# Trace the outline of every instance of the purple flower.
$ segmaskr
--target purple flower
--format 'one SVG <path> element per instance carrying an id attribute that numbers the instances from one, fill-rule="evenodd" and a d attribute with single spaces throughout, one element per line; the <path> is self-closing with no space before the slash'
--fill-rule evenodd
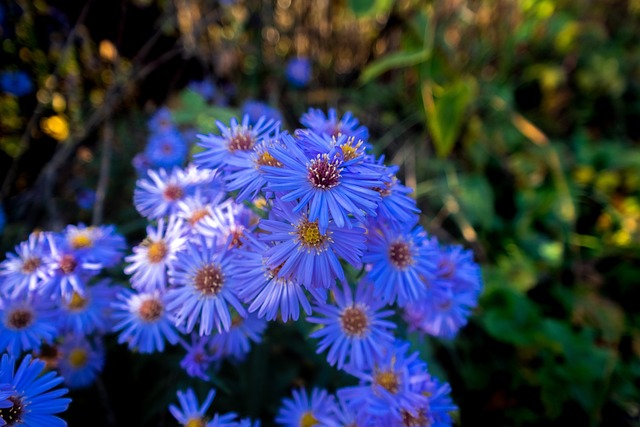
<path id="1" fill-rule="evenodd" d="M 301 388 L 292 392 L 293 398 L 284 399 L 275 421 L 280 425 L 284 427 L 307 427 L 317 425 L 319 420 L 327 417 L 334 412 L 335 405 L 335 400 L 333 396 L 329 395 L 327 391 L 316 388 L 313 388 L 310 397 L 305 390 Z"/>
<path id="2" fill-rule="evenodd" d="M 93 383 L 104 367 L 105 357 L 105 351 L 101 344 L 93 342 L 81 335 L 67 335 L 63 341 L 59 348 L 60 358 L 58 365 L 59 372 L 64 378 L 65 383 L 71 388 L 84 388 L 89 386 Z"/>
<path id="3" fill-rule="evenodd" d="M 106 332 L 109 328 L 109 315 L 112 303 L 115 296 L 115 290 L 110 284 L 109 280 L 104 279 L 95 285 L 86 287 L 83 296 L 74 291 L 70 299 L 61 301 L 60 326 L 61 331 L 79 335 L 88 335 L 94 332 Z"/>
<path id="4" fill-rule="evenodd" d="M 288 61 L 285 68 L 285 74 L 287 79 L 291 85 L 297 88 L 302 88 L 308 85 L 312 76 L 312 66 L 310 60 L 304 56 L 299 58 L 293 58 Z"/>
<path id="5" fill-rule="evenodd" d="M 216 334 L 211 337 L 210 346 L 216 351 L 216 355 L 221 358 L 230 357 L 237 361 L 242 361 L 250 351 L 251 342 L 257 343 L 261 342 L 263 333 L 267 326 L 267 321 L 251 314 L 244 318 L 234 313 L 229 331 Z"/>
<path id="6" fill-rule="evenodd" d="M 211 336 L 201 336 L 195 333 L 191 333 L 191 344 L 181 339 L 180 343 L 186 351 L 186 354 L 179 364 L 190 377 L 199 378 L 206 381 L 211 380 L 207 373 L 212 363 L 220 359 L 210 348 L 211 340 Z"/>
<path id="7" fill-rule="evenodd" d="M 172 404 L 169 407 L 169 411 L 180 424 L 184 426 L 211 427 L 236 427 L 235 420 L 237 416 L 235 413 L 231 413 L 223 415 L 215 414 L 213 418 L 208 422 L 209 418 L 206 414 L 214 399 L 216 392 L 214 389 L 210 389 L 203 403 L 200 405 L 193 389 L 189 389 L 184 392 L 178 390 L 177 395 L 180 407 Z"/>
<path id="8" fill-rule="evenodd" d="M 329 136 L 336 136 L 341 135 L 352 136 L 357 140 L 362 140 L 367 141 L 369 137 L 368 129 L 364 126 L 359 126 L 359 121 L 354 118 L 351 112 L 345 113 L 342 118 L 338 118 L 337 113 L 335 109 L 329 109 L 326 115 L 322 110 L 311 108 L 307 113 L 303 114 L 300 121 L 307 128 L 320 135 L 325 134 Z"/>
<path id="9" fill-rule="evenodd" d="M 187 157 L 189 148 L 187 143 L 177 129 L 166 131 L 152 134 L 149 138 L 144 152 L 146 157 L 154 168 L 159 168 L 170 169 L 174 167 L 181 167 Z"/>
<path id="10" fill-rule="evenodd" d="M 51 302 L 34 296 L 29 298 L 11 299 L 0 298 L 0 352 L 5 350 L 15 357 L 19 356 L 22 351 L 35 350 L 39 349 L 43 341 L 49 343 L 54 339 L 57 333 L 57 313 Z"/>
<path id="11" fill-rule="evenodd" d="M 45 233 L 32 233 L 29 237 L 27 241 L 21 243 L 15 247 L 15 253 L 7 253 L 7 258 L 0 265 L 0 277 L 5 280 L 1 287 L 3 294 L 13 297 L 21 296 L 25 296 L 29 293 L 41 290 L 42 285 L 48 281 L 53 272 L 48 266 L 48 258 L 50 255 L 50 251 Z"/>

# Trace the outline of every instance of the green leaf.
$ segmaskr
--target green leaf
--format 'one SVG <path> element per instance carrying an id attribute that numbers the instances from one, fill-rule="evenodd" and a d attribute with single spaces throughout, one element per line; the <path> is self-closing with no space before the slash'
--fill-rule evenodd
<path id="1" fill-rule="evenodd" d="M 427 126 L 431 135 L 437 155 L 441 157 L 447 157 L 453 149 L 454 144 L 460 133 L 465 115 L 469 106 L 474 100 L 477 95 L 477 84 L 474 78 L 469 77 L 442 88 L 440 96 L 434 97 L 432 83 L 426 80 L 423 85 L 423 99 L 427 121 Z"/>
<path id="2" fill-rule="evenodd" d="M 385 72 L 393 69 L 413 66 L 428 61 L 430 57 L 430 51 L 423 48 L 418 49 L 420 50 L 407 50 L 393 53 L 385 56 L 373 62 L 364 69 L 360 77 L 360 80 L 363 84 L 369 82 Z"/>
<path id="3" fill-rule="evenodd" d="M 350 9 L 356 16 L 361 18 L 364 17 L 387 13 L 393 6 L 395 0 L 349 0 L 348 3 Z"/>

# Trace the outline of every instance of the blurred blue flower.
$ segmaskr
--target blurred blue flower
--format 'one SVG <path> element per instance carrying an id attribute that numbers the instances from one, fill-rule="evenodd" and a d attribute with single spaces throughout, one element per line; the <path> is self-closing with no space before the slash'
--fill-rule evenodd
<path id="1" fill-rule="evenodd" d="M 242 361 L 250 351 L 251 342 L 258 343 L 262 341 L 262 336 L 267 326 L 266 320 L 261 319 L 254 315 L 249 315 L 245 318 L 234 313 L 229 331 L 216 334 L 211 338 L 210 344 L 212 348 L 220 358 L 224 358 L 229 357 L 236 361 Z"/>
<path id="2" fill-rule="evenodd" d="M 254 125 L 263 117 L 268 120 L 272 120 L 282 122 L 283 118 L 280 111 L 264 102 L 256 100 L 246 100 L 241 107 L 241 116 L 248 116 L 250 124 Z"/>
<path id="3" fill-rule="evenodd" d="M 182 426 L 195 427 L 236 427 L 237 425 L 235 420 L 237 416 L 234 412 L 223 415 L 215 414 L 212 419 L 205 415 L 212 403 L 216 393 L 213 388 L 209 391 L 203 403 L 200 405 L 194 391 L 190 388 L 185 391 L 178 391 L 177 395 L 180 407 L 173 404 L 169 405 L 169 411 Z"/>
<path id="4" fill-rule="evenodd" d="M 7 253 L 6 258 L 0 265 L 0 277 L 5 278 L 0 287 L 2 294 L 10 296 L 13 298 L 20 296 L 25 297 L 29 293 L 42 291 L 41 286 L 47 282 L 53 273 L 48 264 L 48 260 L 50 256 L 50 251 L 47 239 L 47 233 L 32 233 L 29 237 L 27 241 L 22 242 L 15 247 L 15 253 Z"/>
<path id="5" fill-rule="evenodd" d="M 5 351 L 17 358 L 22 351 L 38 350 L 43 341 L 49 343 L 57 336 L 57 322 L 58 314 L 51 301 L 39 298 L 19 299 L 11 299 L 0 297 L 0 352 Z"/>
<path id="6" fill-rule="evenodd" d="M 23 96 L 32 92 L 34 88 L 33 83 L 27 73 L 20 71 L 4 71 L 0 73 L 0 89 L 5 92 L 12 94 L 19 97 Z"/>
<path id="7" fill-rule="evenodd" d="M 112 287 L 108 279 L 104 279 L 96 284 L 86 287 L 84 297 L 74 291 L 70 299 L 62 301 L 61 305 L 60 324 L 60 330 L 65 333 L 70 333 L 78 335 L 88 335 L 94 332 L 98 332 L 102 333 L 107 332 L 109 328 L 111 307 L 115 297 L 115 288 Z"/>
<path id="8" fill-rule="evenodd" d="M 310 397 L 305 390 L 301 388 L 292 392 L 293 398 L 284 399 L 276 417 L 276 423 L 284 427 L 303 427 L 319 425 L 319 420 L 326 418 L 334 412 L 336 404 L 334 397 L 325 390 L 313 388 Z"/>
<path id="9" fill-rule="evenodd" d="M 6 214 L 5 212 L 2 204 L 0 204 L 0 234 L 1 236 L 3 232 L 7 221 Z"/>
<path id="10" fill-rule="evenodd" d="M 312 66 L 310 60 L 305 57 L 300 57 L 298 58 L 293 58 L 288 61 L 285 68 L 285 75 L 289 83 L 296 88 L 305 88 L 309 83 L 312 76 Z"/>
<path id="11" fill-rule="evenodd" d="M 362 140 L 367 141 L 369 137 L 368 129 L 364 126 L 359 126 L 359 121 L 353 116 L 351 112 L 347 112 L 339 119 L 335 109 L 331 108 L 326 115 L 323 110 L 311 108 L 306 113 L 302 115 L 300 122 L 309 129 L 319 134 L 325 134 L 329 136 L 337 136 L 341 134 L 348 136 L 352 136 L 357 140 Z"/>
<path id="12" fill-rule="evenodd" d="M 170 169 L 174 167 L 182 166 L 188 154 L 188 145 L 180 133 L 176 130 L 169 130 L 164 132 L 154 133 L 149 137 L 144 153 L 148 160 L 154 168 L 159 168 Z"/>
<path id="13" fill-rule="evenodd" d="M 10 384 L 13 393 L 8 399 L 12 406 L 0 405 L 0 419 L 1 425 L 15 426 L 16 425 L 34 427 L 66 427 L 67 423 L 55 415 L 66 410 L 72 399 L 61 397 L 67 394 L 68 390 L 64 388 L 53 389 L 64 380 L 54 372 L 45 372 L 45 362 L 35 359 L 30 355 L 26 355 L 15 370 L 15 358 L 4 354 L 0 363 L 0 384 Z"/>
<path id="14" fill-rule="evenodd" d="M 105 360 L 105 351 L 100 342 L 96 343 L 88 339 L 82 335 L 66 335 L 58 350 L 61 356 L 58 366 L 59 372 L 64 378 L 64 382 L 71 388 L 84 388 L 90 386 L 103 369 Z"/>
<path id="15" fill-rule="evenodd" d="M 76 200 L 80 208 L 86 210 L 90 210 L 92 209 L 96 199 L 96 193 L 94 190 L 87 188 L 80 188 L 77 192 L 76 196 Z"/>

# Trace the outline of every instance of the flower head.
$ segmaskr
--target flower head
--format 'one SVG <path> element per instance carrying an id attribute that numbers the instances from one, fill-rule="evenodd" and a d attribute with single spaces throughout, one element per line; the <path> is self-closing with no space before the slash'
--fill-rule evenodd
<path id="1" fill-rule="evenodd" d="M 0 277 L 5 278 L 0 288 L 5 295 L 9 295 L 13 297 L 21 296 L 25 296 L 29 293 L 40 291 L 43 284 L 48 281 L 53 272 L 48 265 L 48 259 L 50 255 L 50 249 L 44 233 L 32 233 L 29 237 L 27 241 L 21 243 L 15 247 L 15 253 L 8 253 L 6 258 L 0 265 Z"/>
<path id="2" fill-rule="evenodd" d="M 175 129 L 163 132 L 153 133 L 149 138 L 144 153 L 154 168 L 160 168 L 169 169 L 182 166 L 188 154 L 188 145 L 181 134 Z"/>
<path id="3" fill-rule="evenodd" d="M 64 378 L 65 383 L 71 388 L 82 388 L 90 386 L 103 369 L 105 360 L 105 351 L 100 342 L 93 342 L 81 335 L 69 335 L 64 337 L 63 341 L 59 348 L 60 358 L 58 366 L 59 371 Z"/>
<path id="4" fill-rule="evenodd" d="M 304 56 L 299 58 L 293 58 L 288 61 L 285 68 L 285 74 L 288 81 L 291 85 L 297 88 L 302 88 L 308 85 L 312 76 L 312 66 L 310 60 Z"/>
<path id="5" fill-rule="evenodd" d="M 30 298 L 7 299 L 0 297 L 0 351 L 8 351 L 11 355 L 18 357 L 22 351 L 38 350 L 43 342 L 51 342 L 57 334 L 57 312 L 50 301 L 35 296 Z"/>
<path id="6" fill-rule="evenodd" d="M 31 79 L 28 74 L 22 71 L 3 71 L 0 75 L 0 89 L 5 92 L 12 94 L 19 97 L 26 95 L 32 92 L 34 86 Z"/>
<path id="7" fill-rule="evenodd" d="M 283 427 L 311 427 L 319 424 L 319 420 L 327 417 L 334 411 L 335 403 L 335 399 L 325 390 L 314 388 L 310 397 L 304 389 L 292 390 L 293 398 L 284 399 L 281 407 L 276 418 L 276 422 Z"/>
<path id="8" fill-rule="evenodd" d="M 352 136 L 357 140 L 362 140 L 367 141 L 369 136 L 368 129 L 364 126 L 359 126 L 359 122 L 349 111 L 339 118 L 335 109 L 329 109 L 326 115 L 322 110 L 311 108 L 307 113 L 303 114 L 300 121 L 306 127 L 316 133 L 321 134 L 325 134 L 329 136 L 336 136 L 341 135 Z"/>

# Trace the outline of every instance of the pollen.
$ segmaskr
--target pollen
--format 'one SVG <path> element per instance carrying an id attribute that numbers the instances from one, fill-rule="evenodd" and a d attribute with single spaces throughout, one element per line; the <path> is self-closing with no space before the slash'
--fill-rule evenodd
<path id="1" fill-rule="evenodd" d="M 374 378 L 374 382 L 393 394 L 397 393 L 399 389 L 399 381 L 398 377 L 395 372 L 391 371 L 384 371 L 376 373 Z"/>
<path id="2" fill-rule="evenodd" d="M 417 411 L 417 415 L 411 415 L 408 411 L 404 410 L 401 411 L 402 423 L 404 427 L 431 427 L 431 422 L 427 416 L 425 409 L 421 409 Z"/>
<path id="3" fill-rule="evenodd" d="M 192 214 L 188 221 L 191 226 L 194 226 L 200 221 L 204 218 L 210 215 L 209 211 L 205 208 L 200 208 L 202 209 L 195 210 Z"/>
<path id="4" fill-rule="evenodd" d="M 224 277 L 222 271 L 215 264 L 208 264 L 201 267 L 197 272 L 194 279 L 194 287 L 204 295 L 209 296 L 215 296 L 221 291 L 224 283 Z"/>
<path id="5" fill-rule="evenodd" d="M 26 328 L 32 324 L 34 319 L 34 313 L 30 310 L 26 308 L 18 308 L 7 314 L 7 325 L 13 329 L 18 330 Z"/>
<path id="6" fill-rule="evenodd" d="M 284 165 L 283 164 L 272 156 L 268 151 L 265 151 L 257 158 L 256 163 L 259 166 L 264 166 L 281 167 Z"/>
<path id="7" fill-rule="evenodd" d="M 354 137 L 350 137 L 346 143 L 340 146 L 342 152 L 342 156 L 345 161 L 348 161 L 358 157 L 361 151 L 360 150 L 364 141 L 360 140 L 356 143 Z"/>
<path id="8" fill-rule="evenodd" d="M 318 420 L 315 417 L 312 411 L 307 411 L 303 413 L 303 414 L 300 418 L 299 426 L 302 427 L 312 427 L 319 424 Z"/>
<path id="9" fill-rule="evenodd" d="M 149 261 L 154 264 L 162 262 L 165 258 L 168 252 L 167 247 L 163 240 L 151 243 L 148 247 L 148 252 L 147 256 Z"/>
<path id="10" fill-rule="evenodd" d="M 389 258 L 392 264 L 396 267 L 400 269 L 404 269 L 413 263 L 413 259 L 410 246 L 406 242 L 398 241 L 390 245 L 389 250 Z"/>
<path id="11" fill-rule="evenodd" d="M 309 182 L 316 188 L 327 190 L 337 186 L 340 182 L 341 170 L 340 166 L 342 162 L 338 159 L 330 160 L 327 154 L 322 155 L 318 154 L 316 158 L 311 161 L 307 169 Z"/>
<path id="12" fill-rule="evenodd" d="M 28 274 L 32 273 L 41 265 L 41 261 L 40 258 L 32 257 L 26 259 L 23 263 L 22 268 L 22 272 Z"/>
<path id="13" fill-rule="evenodd" d="M 369 319 L 362 307 L 354 305 L 343 310 L 340 316 L 341 327 L 347 336 L 352 337 L 360 337 L 364 336 L 368 329 L 369 323 Z"/>
<path id="14" fill-rule="evenodd" d="M 61 258 L 59 262 L 59 267 L 61 271 L 65 274 L 70 274 L 74 272 L 77 266 L 77 261 L 74 256 L 69 254 L 64 254 Z"/>
<path id="15" fill-rule="evenodd" d="M 169 201 L 174 201 L 179 200 L 183 197 L 184 193 L 183 188 L 179 186 L 174 184 L 169 184 L 165 189 L 163 193 L 164 198 Z"/>
<path id="16" fill-rule="evenodd" d="M 184 425 L 184 427 L 205 427 L 206 425 L 206 421 L 201 418 L 190 418 Z"/>
<path id="17" fill-rule="evenodd" d="M 229 141 L 228 147 L 229 151 L 234 152 L 239 150 L 242 151 L 247 151 L 252 149 L 256 141 L 252 134 L 248 132 L 240 132 L 233 136 Z"/>
<path id="18" fill-rule="evenodd" d="M 155 298 L 150 298 L 143 301 L 140 305 L 138 312 L 141 319 L 146 322 L 153 322 L 157 320 L 161 317 L 164 312 L 164 306 L 161 301 Z"/>
<path id="19" fill-rule="evenodd" d="M 241 228 L 237 228 L 231 232 L 231 240 L 229 246 L 230 250 L 232 248 L 239 248 L 241 247 L 243 243 L 241 239 L 243 236 L 243 231 Z"/>
<path id="20" fill-rule="evenodd" d="M 81 233 L 72 237 L 70 244 L 73 249 L 79 249 L 91 247 L 93 246 L 93 240 L 85 233 Z"/>
<path id="21" fill-rule="evenodd" d="M 80 295 L 80 294 L 74 291 L 70 300 L 67 304 L 67 308 L 73 311 L 77 311 L 81 310 L 87 306 L 88 302 L 88 300 Z"/>
<path id="22" fill-rule="evenodd" d="M 303 220 L 301 224 L 297 228 L 297 233 L 301 243 L 307 248 L 319 248 L 324 245 L 325 241 L 328 239 L 327 236 L 320 233 L 317 221 L 311 222 L 307 220 Z"/>
<path id="23" fill-rule="evenodd" d="M 7 425 L 8 427 L 16 425 L 23 424 L 23 421 L 21 417 L 23 413 L 24 406 L 21 399 L 16 396 L 11 396 L 7 399 L 12 405 L 7 408 L 0 408 L 0 418 L 4 421 L 3 425 Z"/>
<path id="24" fill-rule="evenodd" d="M 75 348 L 71 350 L 68 356 L 68 361 L 72 368 L 78 369 L 83 367 L 87 364 L 88 360 L 88 354 L 86 350 L 82 348 Z"/>

